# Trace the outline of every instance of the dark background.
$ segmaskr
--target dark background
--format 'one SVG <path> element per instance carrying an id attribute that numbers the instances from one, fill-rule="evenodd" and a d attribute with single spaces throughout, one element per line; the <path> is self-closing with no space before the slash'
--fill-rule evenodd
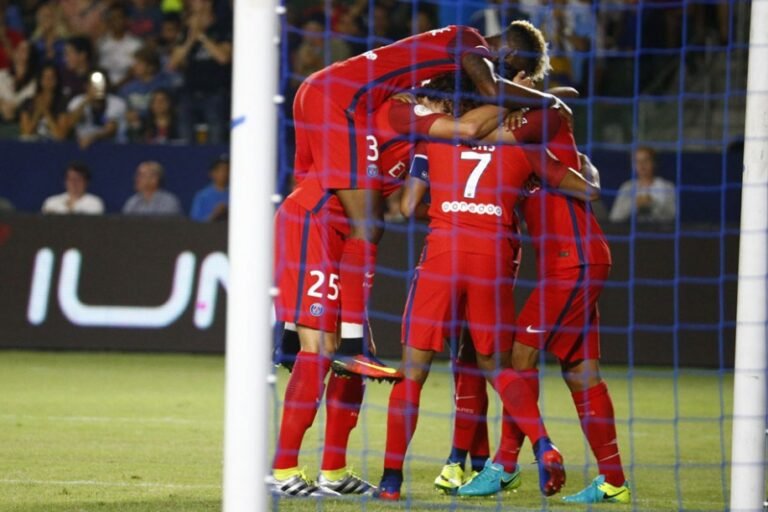
<path id="1" fill-rule="evenodd" d="M 152 306 L 162 304 L 169 297 L 175 261 L 180 252 L 190 250 L 196 255 L 195 281 L 203 258 L 214 251 L 226 251 L 227 224 L 198 224 L 182 219 L 157 219 L 113 217 L 46 217 L 35 215 L 0 215 L 0 347 L 141 351 L 171 351 L 219 353 L 224 350 L 226 293 L 221 293 L 212 327 L 202 331 L 193 324 L 195 284 L 188 308 L 179 320 L 165 329 L 129 329 L 77 327 L 63 317 L 55 295 L 62 254 L 68 248 L 79 248 L 83 257 L 79 288 L 80 299 L 87 304 Z M 731 367 L 733 362 L 738 246 L 738 231 L 717 230 L 684 224 L 677 233 L 671 229 L 641 230 L 630 236 L 626 228 L 612 228 L 608 233 L 614 259 L 612 276 L 601 298 L 603 361 L 609 363 L 714 367 Z M 380 246 L 378 267 L 371 307 L 377 346 L 384 357 L 399 358 L 400 322 L 411 270 L 419 257 L 424 225 L 390 224 Z M 50 247 L 56 255 L 47 321 L 35 327 L 26 320 L 34 258 L 41 247 Z M 535 264 L 530 246 L 526 243 L 516 297 L 518 310 L 535 284 Z"/>

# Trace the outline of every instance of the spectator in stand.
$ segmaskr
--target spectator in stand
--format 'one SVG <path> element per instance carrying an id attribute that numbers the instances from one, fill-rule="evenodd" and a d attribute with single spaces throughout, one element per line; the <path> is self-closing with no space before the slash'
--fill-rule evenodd
<path id="1" fill-rule="evenodd" d="M 92 69 L 93 55 L 93 47 L 90 41 L 87 37 L 79 36 L 74 36 L 67 40 L 64 47 L 64 66 L 61 72 L 62 93 L 67 101 L 78 95 L 85 93 L 87 86 L 90 73 Z"/>
<path id="2" fill-rule="evenodd" d="M 129 131 L 133 133 L 142 133 L 144 124 L 148 113 L 150 101 L 153 92 L 161 88 L 169 87 L 170 83 L 169 79 L 160 72 L 160 62 L 157 53 L 148 47 L 143 47 L 135 52 L 132 69 L 132 79 L 119 89 L 119 95 L 126 101 L 128 109 L 126 117 Z"/>
<path id="3" fill-rule="evenodd" d="M 675 194 L 675 187 L 673 183 L 662 178 L 655 176 L 655 152 L 652 148 L 643 146 L 636 149 L 634 159 L 636 179 L 628 181 L 621 185 L 610 213 L 610 221 L 615 222 L 628 222 L 634 214 L 638 222 L 651 223 L 666 223 L 674 221 L 676 213 Z"/>
<path id="4" fill-rule="evenodd" d="M 229 159 L 228 155 L 222 155 L 214 161 L 209 168 L 209 176 L 211 180 L 211 184 L 205 188 L 197 192 L 193 200 L 190 216 L 191 219 L 200 222 L 210 222 L 227 220 L 228 214 L 229 192 Z"/>
<path id="5" fill-rule="evenodd" d="M 6 13 L 8 6 L 7 0 L 0 0 L 0 70 L 10 68 L 15 48 L 24 40 L 22 33 L 12 28 L 6 24 Z"/>
<path id="6" fill-rule="evenodd" d="M 104 32 L 105 28 L 104 22 L 105 16 L 105 11 L 110 3 L 98 0 L 58 0 L 59 5 L 69 33 L 83 36 L 90 40 L 98 40 Z"/>
<path id="7" fill-rule="evenodd" d="M 364 25 L 361 18 L 350 10 L 339 14 L 333 29 L 337 38 L 346 43 L 349 48 L 350 54 L 354 56 L 364 52 L 368 49 L 364 41 L 366 36 Z"/>
<path id="8" fill-rule="evenodd" d="M 45 200 L 42 207 L 42 213 L 49 214 L 89 214 L 98 215 L 104 213 L 104 205 L 100 198 L 92 194 L 86 193 L 91 177 L 90 169 L 82 162 L 71 162 L 66 168 L 64 181 L 65 189 L 64 193 L 52 196 Z"/>
<path id="9" fill-rule="evenodd" d="M 161 22 L 163 18 L 162 12 L 156 1 L 150 0 L 132 0 L 129 9 L 129 31 L 135 36 L 146 40 L 153 39 L 159 33 Z"/>
<path id="10" fill-rule="evenodd" d="M 350 48 L 343 40 L 325 33 L 325 17 L 321 14 L 315 14 L 302 25 L 302 39 L 293 57 L 292 68 L 296 76 L 294 80 L 297 87 L 307 76 L 335 62 L 346 59 L 352 56 Z M 326 47 L 328 47 L 330 61 L 326 61 Z"/>
<path id="11" fill-rule="evenodd" d="M 232 48 L 230 27 L 215 17 L 212 0 L 191 0 L 190 4 L 191 10 L 186 20 L 187 30 L 184 42 L 173 49 L 169 65 L 172 70 L 182 70 L 184 74 L 184 84 L 181 90 L 179 108 L 179 118 L 182 137 L 189 143 L 196 139 L 193 135 L 196 123 L 203 123 L 208 133 L 207 141 L 214 143 L 224 142 L 228 116 Z"/>
<path id="12" fill-rule="evenodd" d="M 412 24 L 412 33 L 415 34 L 426 32 L 438 28 L 437 23 L 437 15 L 435 10 L 426 5 L 422 5 L 418 9 Z"/>
<path id="13" fill-rule="evenodd" d="M 173 88 L 179 88 L 183 83 L 183 77 L 181 73 L 176 70 L 170 68 L 170 59 L 173 49 L 178 45 L 182 44 L 184 40 L 183 35 L 181 18 L 178 13 L 167 13 L 163 17 L 160 27 L 160 33 L 155 45 L 160 57 L 162 71 L 166 74 L 171 81 Z"/>
<path id="14" fill-rule="evenodd" d="M 16 122 L 18 111 L 22 103 L 34 95 L 36 84 L 35 80 L 38 73 L 38 63 L 37 54 L 32 50 L 30 45 L 26 40 L 18 45 L 14 51 L 12 66 L 7 69 L 0 70 L 0 116 L 4 122 Z"/>
<path id="15" fill-rule="evenodd" d="M 123 213 L 129 215 L 178 215 L 182 214 L 180 203 L 177 197 L 168 191 L 161 189 L 164 172 L 162 165 L 154 161 L 146 161 L 139 164 L 135 177 L 135 187 L 136 193 L 128 199 L 123 208 Z"/>
<path id="16" fill-rule="evenodd" d="M 122 3 L 112 3 L 107 10 L 107 32 L 98 43 L 99 61 L 99 67 L 107 71 L 110 82 L 118 90 L 130 77 L 130 72 L 135 52 L 143 46 L 142 41 L 128 32 L 128 10 L 126 5 Z"/>
<path id="17" fill-rule="evenodd" d="M 107 92 L 109 88 L 108 78 L 102 71 L 94 71 L 90 76 L 88 87 L 86 94 L 78 95 L 69 102 L 67 109 L 68 113 L 66 118 L 65 127 L 67 135 L 74 129 L 79 146 L 84 150 L 99 140 L 109 140 L 115 142 L 125 142 L 125 122 L 126 106 L 123 99 Z"/>
<path id="18" fill-rule="evenodd" d="M 57 67 L 52 62 L 44 65 L 38 75 L 35 96 L 25 101 L 20 110 L 20 135 L 23 140 L 62 140 L 66 137 L 65 128 L 66 104 L 62 95 Z"/>
<path id="19" fill-rule="evenodd" d="M 41 62 L 50 61 L 54 62 L 58 65 L 64 64 L 64 52 L 66 31 L 65 26 L 59 16 L 59 12 L 57 6 L 54 2 L 48 2 L 40 5 L 36 12 L 36 27 L 31 38 L 31 42 Z"/>
<path id="20" fill-rule="evenodd" d="M 164 144 L 176 141 L 179 141 L 179 137 L 172 97 L 167 90 L 161 89 L 153 93 L 148 114 L 140 141 L 149 144 Z"/>

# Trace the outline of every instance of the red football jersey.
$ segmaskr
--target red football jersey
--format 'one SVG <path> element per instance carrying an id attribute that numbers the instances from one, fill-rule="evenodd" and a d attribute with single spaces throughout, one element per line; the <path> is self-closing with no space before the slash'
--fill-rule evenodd
<path id="1" fill-rule="evenodd" d="M 445 114 L 435 113 L 422 105 L 418 104 L 412 104 L 397 100 L 391 99 L 383 103 L 374 114 L 374 125 L 375 133 L 379 146 L 379 165 L 383 176 L 382 192 L 385 197 L 390 195 L 401 186 L 409 165 L 414 155 L 414 151 L 417 140 L 428 135 L 432 124 Z"/>
<path id="2" fill-rule="evenodd" d="M 439 74 L 460 69 L 462 56 L 471 51 L 490 58 L 486 41 L 478 31 L 469 27 L 452 25 L 412 36 L 334 64 L 311 75 L 308 79 L 315 87 L 326 89 L 335 102 L 349 111 L 371 112 L 380 106 L 391 95 Z"/>
<path id="3" fill-rule="evenodd" d="M 588 204 L 583 201 L 543 190 L 537 177 L 532 175 L 526 184 L 520 207 L 535 249 L 540 273 L 552 269 L 573 267 L 588 264 L 611 264 L 611 254 L 604 235 Z M 547 146 L 551 154 L 570 167 L 579 169 L 580 165 L 573 136 L 567 124 L 563 123 Z"/>
<path id="4" fill-rule="evenodd" d="M 428 212 L 430 218 L 429 253 L 434 254 L 446 251 L 458 251 L 483 254 L 502 254 L 519 246 L 519 241 L 516 236 L 517 224 L 514 208 L 523 185 L 533 170 L 520 147 L 503 145 L 474 147 L 433 142 L 428 144 L 418 144 L 410 175 L 429 179 L 431 203 Z"/>

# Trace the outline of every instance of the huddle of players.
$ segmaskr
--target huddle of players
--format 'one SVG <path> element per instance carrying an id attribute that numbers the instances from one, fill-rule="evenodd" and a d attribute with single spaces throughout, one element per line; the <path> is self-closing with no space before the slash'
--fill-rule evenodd
<path id="1" fill-rule="evenodd" d="M 483 371 L 457 371 L 457 422 L 452 452 L 435 485 L 443 490 L 470 495 L 491 494 L 520 481 L 516 457 L 525 436 L 531 440 L 539 467 L 540 489 L 546 495 L 557 493 L 566 481 L 562 457 L 549 438 L 538 409 L 537 353 L 542 347 L 558 356 L 601 473 L 586 489 L 568 498 L 580 502 L 630 501 L 618 454 L 610 397 L 598 374 L 599 345 L 596 302 L 610 266 L 610 252 L 585 202 L 547 191 L 556 188 L 590 198 L 592 166 L 576 152 L 566 109 L 554 96 L 526 87 L 547 72 L 546 46 L 539 31 L 527 22 L 514 22 L 500 34 L 484 39 L 471 28 L 452 26 L 418 35 L 339 63 L 312 75 L 300 88 L 293 108 L 296 125 L 296 187 L 276 215 L 275 274 L 280 293 L 276 301 L 277 319 L 286 323 L 282 346 L 283 356 L 293 356 L 270 487 L 274 494 L 292 496 L 373 494 L 382 499 L 399 499 L 403 461 L 417 422 L 420 391 L 432 359 L 459 320 L 466 320 L 474 357 L 456 365 Z M 402 206 L 408 211 L 427 209 L 431 228 L 410 289 L 403 320 L 403 361 L 399 372 L 376 360 L 364 313 L 374 273 L 382 199 L 399 187 L 409 173 Z M 378 489 L 346 468 L 348 436 L 356 424 L 364 389 L 362 376 L 395 381 L 389 404 L 384 474 Z M 517 321 L 530 321 L 526 329 L 516 329 L 512 291 L 520 254 L 514 207 L 519 198 L 536 246 L 541 282 Z M 486 423 L 487 398 L 484 374 L 498 393 L 506 411 L 500 451 L 467 482 L 462 475 L 466 457 L 489 455 Z M 324 391 L 326 396 L 326 432 L 319 480 L 315 484 L 298 468 L 298 456 L 305 431 L 311 426 Z M 463 76 L 471 81 L 480 100 L 489 102 L 454 116 L 451 89 Z M 531 105 L 536 108 L 556 106 L 505 118 L 508 110 Z M 412 95 L 403 92 L 429 78 L 431 90 Z M 428 187 L 432 204 L 419 206 Z M 501 79 L 498 73 L 514 76 L 520 84 Z M 470 404 L 459 403 L 464 396 L 478 397 Z M 505 143 L 539 143 L 526 148 Z"/>

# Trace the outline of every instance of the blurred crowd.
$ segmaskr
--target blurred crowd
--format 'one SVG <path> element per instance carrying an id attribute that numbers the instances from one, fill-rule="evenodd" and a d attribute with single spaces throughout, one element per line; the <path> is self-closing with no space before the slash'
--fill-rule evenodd
<path id="1" fill-rule="evenodd" d="M 83 149 L 100 140 L 145 143 L 225 143 L 228 130 L 232 45 L 232 13 L 230 2 L 209 0 L 114 0 L 23 0 L 15 2 L 0 1 L 0 128 L 5 136 L 17 136 L 24 140 L 76 140 Z"/>
<path id="2" fill-rule="evenodd" d="M 100 140 L 145 143 L 222 143 L 227 141 L 230 97 L 232 44 L 232 0 L 0 0 L 0 136 L 34 140 L 76 140 L 83 149 Z M 682 45 L 723 45 L 729 43 L 729 2 L 666 2 L 627 0 L 607 0 L 596 4 L 588 0 L 491 0 L 456 16 L 456 20 L 477 27 L 483 34 L 493 34 L 512 19 L 527 19 L 543 29 L 550 45 L 553 68 L 548 85 L 572 85 L 585 95 L 635 95 L 636 52 L 640 48 L 639 91 L 658 83 L 664 65 L 680 63 L 676 49 Z M 282 66 L 286 79 L 283 84 L 289 99 L 304 77 L 325 66 L 409 35 L 438 27 L 446 4 L 395 0 L 288 0 Z"/>

